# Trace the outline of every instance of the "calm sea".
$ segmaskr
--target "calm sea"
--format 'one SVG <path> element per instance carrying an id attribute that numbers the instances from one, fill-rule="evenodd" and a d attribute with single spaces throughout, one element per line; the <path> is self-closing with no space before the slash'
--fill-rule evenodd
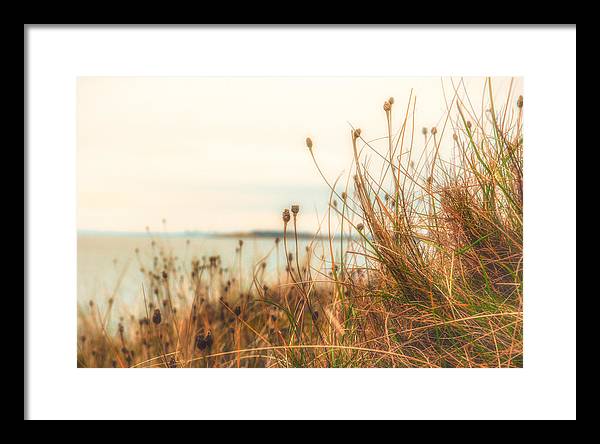
<path id="1" fill-rule="evenodd" d="M 243 240 L 241 263 L 243 274 L 248 278 L 253 267 L 263 261 L 268 265 L 264 277 L 276 279 L 278 265 L 275 238 L 257 237 L 224 237 L 206 236 L 198 237 L 172 236 L 112 235 L 78 234 L 78 302 L 84 306 L 91 300 L 103 307 L 111 296 L 115 301 L 115 307 L 133 309 L 143 306 L 142 284 L 143 278 L 140 267 L 152 268 L 154 257 L 159 255 L 162 249 L 166 255 L 177 257 L 177 265 L 189 270 L 192 259 L 221 255 L 222 266 L 237 270 L 239 266 L 239 255 L 235 252 L 239 245 L 239 239 Z M 313 265 L 319 265 L 323 245 L 322 241 L 313 241 Z M 279 268 L 283 269 L 286 260 L 282 241 L 279 245 Z M 304 257 L 309 240 L 299 240 L 300 257 Z M 295 245 L 293 241 L 287 245 L 290 252 L 295 252 Z"/>

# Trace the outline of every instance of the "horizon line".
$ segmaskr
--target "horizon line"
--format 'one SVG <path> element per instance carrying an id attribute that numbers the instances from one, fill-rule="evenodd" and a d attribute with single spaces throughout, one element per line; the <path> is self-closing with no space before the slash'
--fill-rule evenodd
<path id="1" fill-rule="evenodd" d="M 164 230 L 158 231 L 146 230 L 142 231 L 128 230 L 111 230 L 89 229 L 77 229 L 77 235 L 131 235 L 135 236 L 154 235 L 187 236 L 240 236 L 263 235 L 283 235 L 283 230 L 258 229 L 223 231 L 197 230 L 184 230 L 168 231 Z M 319 237 L 323 235 L 309 231 L 298 231 L 298 235 L 305 235 Z"/>

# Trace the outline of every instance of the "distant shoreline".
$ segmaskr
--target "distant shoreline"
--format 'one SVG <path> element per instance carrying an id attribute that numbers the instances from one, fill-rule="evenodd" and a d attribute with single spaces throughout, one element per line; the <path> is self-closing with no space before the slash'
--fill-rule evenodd
<path id="1" fill-rule="evenodd" d="M 118 231 L 82 230 L 77 230 L 77 236 L 114 237 L 160 237 L 183 238 L 279 238 L 283 238 L 283 231 L 269 230 L 257 230 L 238 232 L 214 232 L 192 231 L 165 232 L 149 231 L 140 232 Z M 327 236 L 306 232 L 298 232 L 297 235 L 299 239 L 327 239 Z M 289 236 L 294 234 L 287 232 Z"/>

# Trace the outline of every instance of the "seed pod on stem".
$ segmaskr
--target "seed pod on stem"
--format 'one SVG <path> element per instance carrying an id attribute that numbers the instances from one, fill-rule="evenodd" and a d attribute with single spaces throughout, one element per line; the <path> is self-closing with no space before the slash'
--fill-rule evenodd
<path id="1" fill-rule="evenodd" d="M 152 318 L 153 323 L 157 325 L 158 325 L 161 323 L 162 319 L 161 313 L 159 309 L 157 307 L 154 312 Z"/>

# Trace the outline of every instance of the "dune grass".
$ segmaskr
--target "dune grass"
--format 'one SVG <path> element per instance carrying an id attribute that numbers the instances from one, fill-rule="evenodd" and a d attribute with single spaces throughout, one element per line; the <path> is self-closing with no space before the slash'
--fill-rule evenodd
<path id="1" fill-rule="evenodd" d="M 281 250 L 287 259 L 274 280 L 265 280 L 266 263 L 260 262 L 250 270 L 226 270 L 217 256 L 179 266 L 177 259 L 161 251 L 152 264 L 140 264 L 144 277 L 141 287 L 143 313 L 121 318 L 115 332 L 108 328 L 114 303 L 102 313 L 95 304 L 79 308 L 78 367 L 523 367 L 523 100 L 509 93 L 503 103 L 495 103 L 491 79 L 485 85 L 488 108 L 477 116 L 467 100 L 459 100 L 458 85 L 437 128 L 415 129 L 416 97 L 401 105 L 390 98 L 382 104 L 388 130 L 386 137 L 368 138 L 368 131 L 350 127 L 348 144 L 354 156 L 351 175 L 332 182 L 318 166 L 319 143 L 308 138 L 305 144 L 317 171 L 330 188 L 329 207 L 320 232 L 328 237 L 300 251 L 297 235 L 302 214 L 297 204 L 282 212 L 283 238 L 275 240 L 273 251 Z M 238 254 L 245 247 L 240 240 Z"/>

